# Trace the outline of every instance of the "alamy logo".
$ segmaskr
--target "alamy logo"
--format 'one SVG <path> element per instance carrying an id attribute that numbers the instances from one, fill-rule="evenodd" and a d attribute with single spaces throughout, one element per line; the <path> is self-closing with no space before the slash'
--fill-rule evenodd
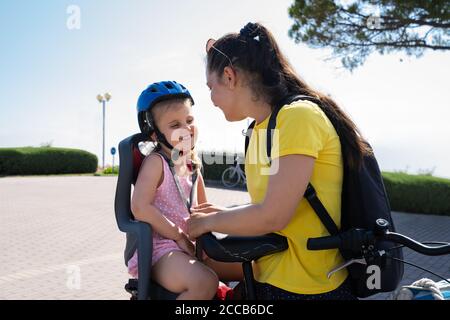
<path id="1" fill-rule="evenodd" d="M 381 271 L 379 266 L 377 265 L 369 265 L 366 270 L 366 274 L 370 275 L 367 279 L 366 284 L 368 289 L 370 290 L 381 289 Z"/>
<path id="2" fill-rule="evenodd" d="M 262 165 L 260 171 L 260 175 L 274 175 L 278 172 L 279 168 L 279 129 L 272 129 L 271 134 L 272 138 L 271 151 L 271 162 L 267 156 L 266 146 L 267 142 L 267 129 L 259 129 L 254 137 L 257 140 L 253 143 L 250 143 L 249 148 L 246 152 L 249 154 L 248 159 L 248 164 L 256 164 L 258 163 Z M 252 135 L 252 131 L 246 134 Z"/>
<path id="3" fill-rule="evenodd" d="M 67 288 L 73 290 L 79 290 L 81 287 L 81 271 L 80 266 L 76 265 L 68 265 L 66 269 L 66 274 L 68 275 L 66 283 Z"/>
<path id="4" fill-rule="evenodd" d="M 366 24 L 368 29 L 380 29 L 381 27 L 381 17 L 372 15 L 368 17 L 367 20 Z"/>
<path id="5" fill-rule="evenodd" d="M 66 10 L 66 13 L 69 15 L 66 22 L 66 27 L 70 30 L 79 30 L 81 27 L 81 10 L 79 6 L 75 5 L 69 5 Z"/>

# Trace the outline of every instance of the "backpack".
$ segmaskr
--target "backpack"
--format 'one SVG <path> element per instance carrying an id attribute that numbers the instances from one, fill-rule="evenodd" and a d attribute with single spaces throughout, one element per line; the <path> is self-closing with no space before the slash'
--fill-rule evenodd
<path id="1" fill-rule="evenodd" d="M 341 229 L 339 230 L 320 200 L 313 186 L 309 183 L 304 195 L 307 200 L 329 233 L 333 236 L 354 228 L 374 230 L 376 220 L 380 218 L 387 220 L 390 224 L 389 231 L 395 232 L 389 202 L 384 185 L 383 180 L 377 161 L 373 155 L 368 155 L 363 158 L 362 168 L 358 170 L 349 168 L 344 158 L 344 165 L 343 182 L 341 198 Z M 403 256 L 401 248 L 392 249 L 397 245 L 388 241 L 376 243 L 373 251 L 385 250 L 389 256 L 374 257 L 368 261 L 366 265 L 355 263 L 347 267 L 349 275 L 349 281 L 354 295 L 361 298 L 367 297 L 380 292 L 389 292 L 395 290 L 401 281 L 403 274 L 403 263 L 397 259 L 401 260 Z M 267 156 L 271 160 L 271 152 L 273 132 L 276 126 L 276 118 L 278 113 L 283 106 L 298 100 L 307 100 L 321 106 L 321 100 L 312 97 L 298 95 L 285 98 L 273 111 L 269 119 L 266 144 Z M 377 286 L 369 285 L 369 282 L 373 281 L 374 265 L 378 267 L 380 280 Z M 349 260 L 362 257 L 352 252 L 340 250 L 344 259 Z M 256 121 L 253 121 L 248 128 L 245 143 L 245 152 L 246 154 L 251 134 Z M 343 139 L 337 131 L 342 144 Z"/>

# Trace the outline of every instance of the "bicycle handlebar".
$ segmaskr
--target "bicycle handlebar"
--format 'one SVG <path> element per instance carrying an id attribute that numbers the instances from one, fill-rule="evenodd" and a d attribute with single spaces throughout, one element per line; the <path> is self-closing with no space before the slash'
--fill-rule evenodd
<path id="1" fill-rule="evenodd" d="M 334 249 L 339 248 L 337 249 L 342 249 L 342 245 L 341 244 L 342 240 L 340 236 L 325 236 L 327 237 L 313 238 L 309 238 L 307 242 L 307 249 L 310 250 L 325 250 Z"/>
<path id="2" fill-rule="evenodd" d="M 430 256 L 434 256 L 450 254 L 450 243 L 438 246 L 428 246 L 421 243 L 413 239 L 401 234 L 392 232 L 387 232 L 385 236 L 381 239 L 384 240 L 394 242 L 405 246 L 419 253 Z"/>
<path id="3" fill-rule="evenodd" d="M 362 229 L 352 229 L 335 236 L 329 236 L 317 238 L 308 238 L 307 245 L 308 250 L 318 250 L 339 249 L 349 251 L 356 251 L 361 250 L 362 247 L 371 245 L 379 241 L 388 241 L 400 244 L 422 254 L 430 256 L 434 256 L 450 254 L 450 243 L 443 244 L 439 246 L 428 246 L 404 235 L 398 233 L 387 231 L 388 225 L 386 220 L 380 219 L 376 221 L 377 225 L 375 231 L 369 231 Z"/>

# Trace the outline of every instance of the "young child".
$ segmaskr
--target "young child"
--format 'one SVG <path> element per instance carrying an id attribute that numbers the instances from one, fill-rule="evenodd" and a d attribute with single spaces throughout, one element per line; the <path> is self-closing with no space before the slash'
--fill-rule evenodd
<path id="1" fill-rule="evenodd" d="M 131 208 L 135 219 L 151 224 L 153 228 L 152 278 L 166 289 L 179 294 L 178 299 L 212 299 L 217 292 L 219 281 L 215 271 L 195 258 L 195 247 L 186 234 L 189 214 L 186 202 L 192 192 L 192 171 L 197 170 L 197 189 L 191 205 L 193 207 L 206 202 L 206 195 L 203 179 L 196 165 L 197 159 L 194 149 L 197 133 L 192 108 L 194 102 L 188 90 L 182 85 L 174 81 L 164 81 L 151 84 L 140 96 L 138 102 L 138 120 L 142 132 L 148 135 L 156 144 L 155 148 L 143 161 L 135 186 L 131 202 Z M 137 278 L 137 250 L 128 263 L 129 274 Z M 172 173 L 167 160 L 173 163 L 176 178 Z M 174 179 L 178 179 L 181 191 L 177 187 Z"/>
<path id="2" fill-rule="evenodd" d="M 135 219 L 152 224 L 153 230 L 152 278 L 168 290 L 179 294 L 178 299 L 212 299 L 215 295 L 219 298 L 231 290 L 218 280 L 218 276 L 224 281 L 239 281 L 243 279 L 241 263 L 226 263 L 215 261 L 203 253 L 203 264 L 195 258 L 195 247 L 186 234 L 189 211 L 186 202 L 189 198 L 193 187 L 192 176 L 195 170 L 197 177 L 197 181 L 190 206 L 195 210 L 198 206 L 205 207 L 211 205 L 207 202 L 204 182 L 198 166 L 199 161 L 194 150 L 197 132 L 192 111 L 194 101 L 188 90 L 182 85 L 174 81 L 164 81 L 151 84 L 140 96 L 138 102 L 138 120 L 141 131 L 156 143 L 156 147 L 143 161 L 135 186 L 131 202 L 131 208 Z M 137 251 L 128 262 L 129 273 L 137 279 L 138 271 Z M 179 181 L 180 193 L 175 181 Z M 173 173 L 168 163 L 173 164 Z"/>

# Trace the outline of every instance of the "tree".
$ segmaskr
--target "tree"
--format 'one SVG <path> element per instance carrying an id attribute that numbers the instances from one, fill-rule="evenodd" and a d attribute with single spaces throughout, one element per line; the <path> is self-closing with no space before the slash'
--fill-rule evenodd
<path id="1" fill-rule="evenodd" d="M 351 1 L 315 0 L 295 0 L 289 9 L 289 15 L 294 21 L 289 31 L 289 35 L 296 43 L 303 42 L 314 48 L 328 47 L 333 49 L 333 58 L 340 58 L 344 67 L 351 71 L 364 63 L 366 59 L 372 52 L 377 51 L 382 54 L 397 51 L 402 51 L 409 55 L 421 57 L 426 49 L 446 51 L 450 49 L 450 1 L 446 0 L 357 0 Z"/>

